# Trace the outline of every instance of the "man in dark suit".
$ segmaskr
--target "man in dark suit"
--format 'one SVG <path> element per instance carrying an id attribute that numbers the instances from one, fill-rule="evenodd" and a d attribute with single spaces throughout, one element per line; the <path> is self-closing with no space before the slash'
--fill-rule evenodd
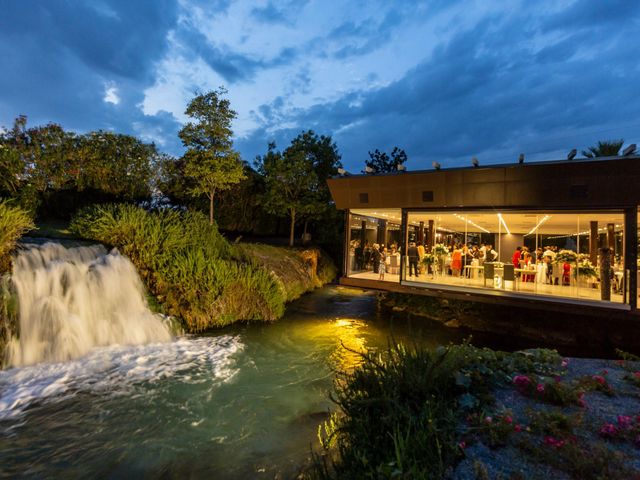
<path id="1" fill-rule="evenodd" d="M 409 276 L 411 277 L 414 271 L 417 278 L 418 274 L 418 269 L 419 253 L 417 248 L 415 242 L 411 242 L 407 251 L 407 253 L 409 264 Z"/>

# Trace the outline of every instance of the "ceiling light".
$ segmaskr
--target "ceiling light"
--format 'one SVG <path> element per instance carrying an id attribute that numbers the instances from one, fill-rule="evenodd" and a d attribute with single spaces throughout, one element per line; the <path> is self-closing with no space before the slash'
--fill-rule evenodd
<path id="1" fill-rule="evenodd" d="M 499 213 L 497 214 L 500 221 L 504 227 L 508 235 L 510 235 L 510 232 L 503 217 L 501 213 Z"/>
<path id="2" fill-rule="evenodd" d="M 534 228 L 529 231 L 526 235 L 530 235 L 536 231 L 543 223 L 547 221 L 550 217 L 549 215 L 545 215 L 538 223 Z"/>

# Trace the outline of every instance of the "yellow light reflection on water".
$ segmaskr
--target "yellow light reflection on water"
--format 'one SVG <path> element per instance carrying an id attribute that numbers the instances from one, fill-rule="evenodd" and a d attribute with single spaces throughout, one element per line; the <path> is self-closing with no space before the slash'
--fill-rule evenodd
<path id="1" fill-rule="evenodd" d="M 347 371 L 352 369 L 361 364 L 363 360 L 361 354 L 366 353 L 367 349 L 366 340 L 363 334 L 367 326 L 365 322 L 355 319 L 340 318 L 330 323 L 333 328 L 336 341 L 336 347 L 330 356 L 330 360 L 333 367 L 341 371 Z"/>

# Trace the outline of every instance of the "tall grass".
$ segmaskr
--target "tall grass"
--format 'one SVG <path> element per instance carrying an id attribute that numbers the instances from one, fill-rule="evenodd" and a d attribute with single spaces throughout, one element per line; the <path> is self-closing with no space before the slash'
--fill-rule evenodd
<path id="1" fill-rule="evenodd" d="M 0 273 L 10 270 L 10 261 L 9 254 L 15 247 L 17 240 L 25 233 L 35 227 L 30 214 L 21 208 L 12 206 L 6 200 L 0 200 Z"/>
<path id="2" fill-rule="evenodd" d="M 116 247 L 133 261 L 150 290 L 163 305 L 166 312 L 182 318 L 190 331 L 197 331 L 212 327 L 223 326 L 238 320 L 275 320 L 284 314 L 285 302 L 300 294 L 297 284 L 285 275 L 285 270 L 300 270 L 303 261 L 297 253 L 286 249 L 256 245 L 247 246 L 231 245 L 222 237 L 215 226 L 210 225 L 206 217 L 199 213 L 164 210 L 152 212 L 130 205 L 104 205 L 90 207 L 79 212 L 71 223 L 70 230 L 79 236 Z M 278 274 L 270 265 L 280 265 Z M 312 289 L 315 285 L 305 285 L 305 291 Z M 314 271 L 311 283 L 318 281 Z M 269 260 L 260 257 L 259 253 Z"/>
<path id="3" fill-rule="evenodd" d="M 476 348 L 467 344 L 435 348 L 392 346 L 385 353 L 363 353 L 363 363 L 351 371 L 338 375 L 334 400 L 339 409 L 324 426 L 320 433 L 321 440 L 328 453 L 323 460 L 318 458 L 311 478 L 358 479 L 382 478 L 431 479 L 446 478 L 462 455 L 459 444 L 461 420 L 471 413 L 483 411 L 494 404 L 492 392 L 497 385 L 509 383 L 513 372 L 555 375 L 561 360 L 556 352 L 543 350 L 509 353 Z"/>

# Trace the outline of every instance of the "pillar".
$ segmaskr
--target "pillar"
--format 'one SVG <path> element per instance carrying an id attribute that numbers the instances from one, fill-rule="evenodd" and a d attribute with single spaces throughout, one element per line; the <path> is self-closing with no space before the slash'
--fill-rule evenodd
<path id="1" fill-rule="evenodd" d="M 606 247 L 600 249 L 599 268 L 600 279 L 601 295 L 601 300 L 610 301 L 611 297 L 611 263 L 612 252 L 610 248 Z"/>
<path id="2" fill-rule="evenodd" d="M 636 207 L 625 209 L 624 234 L 624 241 L 625 289 L 629 303 L 632 311 L 637 309 L 637 275 L 638 241 L 637 232 L 638 224 L 637 219 L 638 211 Z M 629 273 L 627 278 L 627 271 Z"/>
<path id="3" fill-rule="evenodd" d="M 597 263 L 597 252 L 599 240 L 598 227 L 598 221 L 590 221 L 589 247 L 589 255 L 591 263 L 595 266 Z"/>
<path id="4" fill-rule="evenodd" d="M 609 249 L 611 249 L 612 256 L 615 252 L 615 224 L 611 223 L 607 223 L 607 245 Z"/>
<path id="5" fill-rule="evenodd" d="M 419 223 L 419 228 L 417 241 L 420 243 L 423 243 L 424 241 L 424 223 L 425 222 L 421 221 Z"/>
<path id="6" fill-rule="evenodd" d="M 377 239 L 377 243 L 382 246 L 382 245 L 386 245 L 386 220 L 378 220 Z"/>
<path id="7" fill-rule="evenodd" d="M 435 243 L 435 241 L 434 220 L 430 219 L 428 222 L 428 230 L 427 243 L 426 250 L 430 252 Z"/>

